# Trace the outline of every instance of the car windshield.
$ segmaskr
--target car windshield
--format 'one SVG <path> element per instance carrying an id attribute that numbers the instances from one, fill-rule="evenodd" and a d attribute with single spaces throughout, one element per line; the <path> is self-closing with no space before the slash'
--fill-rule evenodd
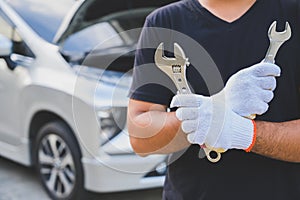
<path id="1" fill-rule="evenodd" d="M 43 38 L 49 42 L 52 42 L 55 35 L 61 23 L 68 12 L 76 2 L 76 0 L 7 0 L 10 4 L 26 22 L 29 26 Z"/>

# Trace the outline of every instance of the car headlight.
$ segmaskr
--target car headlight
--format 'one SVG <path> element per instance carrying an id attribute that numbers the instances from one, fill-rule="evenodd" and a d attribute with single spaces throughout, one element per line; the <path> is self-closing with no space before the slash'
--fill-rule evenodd
<path id="1" fill-rule="evenodd" d="M 109 108 L 103 108 L 99 109 L 97 113 L 99 121 L 99 123 L 101 131 L 100 133 L 101 145 L 105 144 L 107 142 L 113 138 L 121 132 L 124 128 L 126 124 L 127 107 L 113 107 Z"/>

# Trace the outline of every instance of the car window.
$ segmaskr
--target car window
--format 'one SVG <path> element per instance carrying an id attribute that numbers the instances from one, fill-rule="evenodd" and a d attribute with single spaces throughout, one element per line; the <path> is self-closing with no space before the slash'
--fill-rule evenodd
<path id="1" fill-rule="evenodd" d="M 34 57 L 33 53 L 22 39 L 19 34 L 16 28 L 10 23 L 6 20 L 5 20 L 4 16 L 0 13 L 0 34 L 10 39 L 13 43 L 13 52 L 14 54 L 18 54 L 24 56 L 30 57 Z"/>
<path id="2" fill-rule="evenodd" d="M 102 48 L 100 49 L 116 46 L 120 46 L 124 44 L 123 39 L 117 36 L 117 32 L 109 23 L 105 22 L 101 22 L 96 24 L 95 24 L 88 27 L 82 30 L 71 35 L 66 39 L 62 45 L 63 47 L 63 52 L 88 52 L 92 50 L 94 48 Z M 114 40 L 109 40 L 112 36 Z"/>

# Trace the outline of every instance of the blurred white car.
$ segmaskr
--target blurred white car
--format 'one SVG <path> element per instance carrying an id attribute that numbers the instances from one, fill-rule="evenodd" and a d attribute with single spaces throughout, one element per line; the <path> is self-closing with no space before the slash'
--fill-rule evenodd
<path id="1" fill-rule="evenodd" d="M 97 192 L 109 192 L 158 187 L 162 186 L 164 179 L 166 157 L 160 155 L 143 158 L 136 156 L 131 148 L 126 129 L 127 94 L 131 80 L 131 70 L 133 63 L 135 45 L 139 37 L 140 29 L 129 31 L 128 30 L 142 27 L 145 17 L 155 8 L 171 2 L 171 0 L 166 1 L 128 0 L 112 0 L 108 1 L 96 0 L 0 0 L 0 155 L 7 158 L 28 166 L 35 166 L 43 185 L 52 199 L 78 199 L 87 190 Z"/>

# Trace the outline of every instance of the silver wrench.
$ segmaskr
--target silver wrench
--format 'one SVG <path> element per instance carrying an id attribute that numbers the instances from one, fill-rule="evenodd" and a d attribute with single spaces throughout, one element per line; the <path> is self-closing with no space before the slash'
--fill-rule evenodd
<path id="1" fill-rule="evenodd" d="M 292 34 L 291 28 L 288 22 L 286 22 L 285 30 L 281 32 L 278 32 L 276 31 L 277 23 L 275 20 L 271 25 L 268 32 L 268 36 L 270 41 L 270 44 L 264 60 L 262 61 L 264 62 L 271 63 L 275 63 L 275 58 L 278 51 L 281 46 L 288 40 L 289 40 Z"/>
<path id="2" fill-rule="evenodd" d="M 262 62 L 271 63 L 275 64 L 275 58 L 278 51 L 283 44 L 288 40 L 289 40 L 292 34 L 291 28 L 288 22 L 286 22 L 285 30 L 281 32 L 278 32 L 276 31 L 277 23 L 275 20 L 271 25 L 268 31 L 268 35 L 270 42 L 270 44 L 265 57 Z M 252 115 L 248 117 L 246 117 L 250 119 L 254 119 L 256 118 L 256 114 L 252 114 Z"/>
<path id="3" fill-rule="evenodd" d="M 161 43 L 156 50 L 155 55 L 155 63 L 159 69 L 165 73 L 173 82 L 176 86 L 178 93 L 183 94 L 190 94 L 192 93 L 189 87 L 186 77 L 186 67 L 190 64 L 182 48 L 176 43 L 174 43 L 174 52 L 175 58 L 171 58 L 163 56 L 163 50 L 164 52 L 163 43 Z M 221 158 L 221 153 L 225 152 L 225 150 L 221 149 L 215 149 L 204 145 L 200 147 L 204 148 L 203 149 L 205 154 L 209 161 L 214 162 L 218 162 Z M 213 153 L 217 154 L 215 158 L 211 157 L 210 153 Z M 200 150 L 199 154 L 199 158 L 202 153 Z"/>

